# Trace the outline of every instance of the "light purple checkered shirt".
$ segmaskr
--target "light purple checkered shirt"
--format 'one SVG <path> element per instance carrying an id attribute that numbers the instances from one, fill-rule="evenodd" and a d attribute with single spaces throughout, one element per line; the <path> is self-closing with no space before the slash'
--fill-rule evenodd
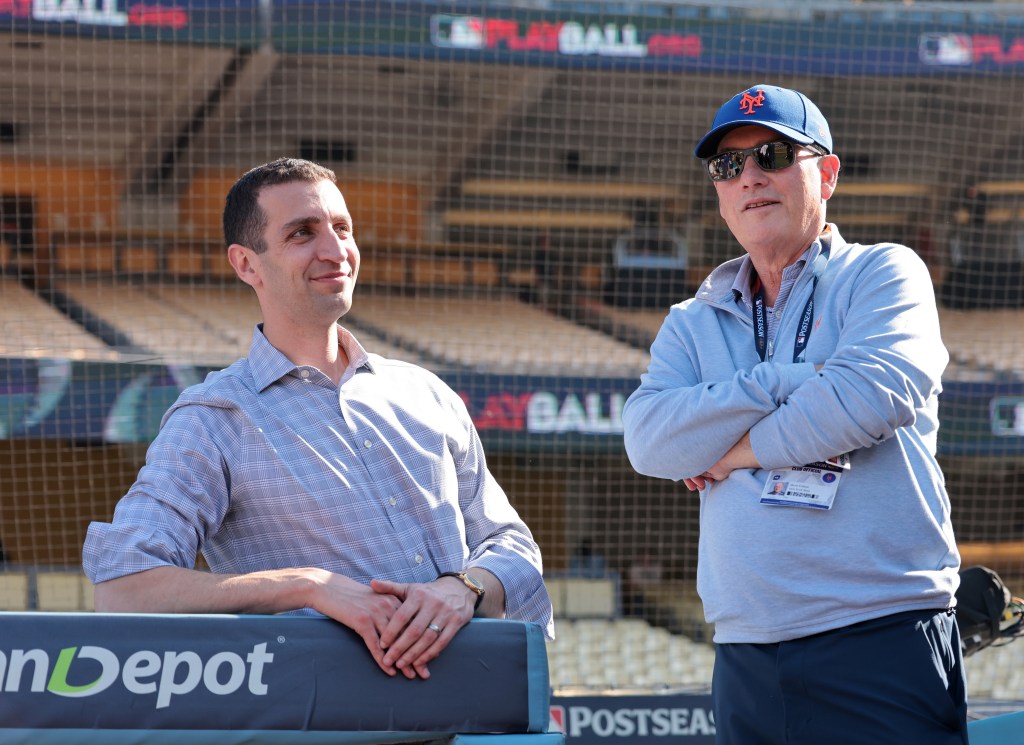
<path id="1" fill-rule="evenodd" d="M 429 583 L 442 572 L 480 566 L 494 573 L 505 587 L 507 618 L 536 622 L 552 636 L 552 606 L 543 582 L 540 549 L 486 466 L 483 448 L 462 399 L 436 376 L 417 366 L 368 354 L 351 334 L 338 327 L 350 362 L 339 387 L 315 367 L 297 367 L 267 341 L 257 326 L 248 356 L 183 392 L 166 414 L 136 482 L 117 505 L 112 523 L 91 523 L 84 546 L 84 571 L 96 583 L 160 566 L 194 567 L 200 549 L 213 572 L 242 573 L 279 568 L 316 566 L 368 583 L 372 578 Z"/>

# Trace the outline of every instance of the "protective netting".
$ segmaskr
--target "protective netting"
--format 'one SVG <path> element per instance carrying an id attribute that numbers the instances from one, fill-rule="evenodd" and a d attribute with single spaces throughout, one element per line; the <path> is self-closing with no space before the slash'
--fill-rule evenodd
<path id="1" fill-rule="evenodd" d="M 590 3 L 408 3 L 214 0 L 9 0 L 0 4 L 0 321 L 0 535 L 7 572 L 0 576 L 4 607 L 88 608 L 90 588 L 79 583 L 81 544 L 89 520 L 105 520 L 135 476 L 162 414 L 181 388 L 245 354 L 259 307 L 227 262 L 219 228 L 224 193 L 242 171 L 283 154 L 311 158 L 334 169 L 353 214 L 364 263 L 349 326 L 369 349 L 428 366 L 465 395 L 485 442 L 491 468 L 537 536 L 563 618 L 637 616 L 652 634 L 567 622 L 551 668 L 556 685 L 706 685 L 707 634 L 695 592 L 698 499 L 681 485 L 637 476 L 623 454 L 619 413 L 647 362 L 649 345 L 669 305 L 690 295 L 711 267 L 740 252 L 718 215 L 714 194 L 691 152 L 721 102 L 759 81 L 799 88 L 817 102 L 830 121 L 844 169 L 828 215 L 851 241 L 896 240 L 916 248 L 932 270 L 951 358 L 943 392 L 940 449 L 966 562 L 994 565 L 1014 590 L 1024 575 L 1024 193 L 1024 6 L 1014 3 Z M 1006 673 L 987 672 L 971 681 L 987 694 L 1018 695 Z"/>

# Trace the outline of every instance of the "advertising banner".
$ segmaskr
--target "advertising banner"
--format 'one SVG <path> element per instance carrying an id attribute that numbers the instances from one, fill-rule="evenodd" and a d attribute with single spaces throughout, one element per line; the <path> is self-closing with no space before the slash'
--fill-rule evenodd
<path id="1" fill-rule="evenodd" d="M 52 359 L 0 358 L 0 439 L 20 437 L 57 438 L 87 442 L 148 443 L 156 436 L 162 415 L 186 386 L 203 381 L 210 368 L 145 364 L 122 364 Z M 508 451 L 548 445 L 601 452 L 622 452 L 622 410 L 626 400 L 639 383 L 639 379 L 503 375 L 440 370 L 440 377 L 462 396 L 487 448 Z M 940 398 L 939 451 L 945 455 L 966 455 L 982 453 L 1024 454 L 1024 383 L 995 381 L 987 383 L 947 383 Z"/>
<path id="2" fill-rule="evenodd" d="M 311 0 L 276 0 L 272 6 L 271 34 L 275 48 L 283 52 L 377 55 L 423 59 L 649 71 L 742 72 L 757 68 L 766 76 L 801 74 L 862 76 L 1010 71 L 1024 65 L 1024 30 L 999 17 L 963 14 L 890 14 L 872 7 L 861 12 L 825 11 L 778 20 L 751 17 L 740 9 L 652 4 L 633 14 L 616 13 L 615 4 L 585 12 L 576 7 L 532 9 L 494 3 L 415 3 L 385 4 L 364 0 L 328 4 Z M 829 44 L 792 45 L 792 38 L 829 39 Z M 778 33 L 777 23 L 785 23 L 786 33 Z"/>
<path id="3" fill-rule="evenodd" d="M 0 738 L 5 730 L 109 730 L 390 731 L 444 733 L 543 732 L 547 729 L 548 679 L 543 635 L 539 626 L 511 621 L 475 620 L 462 629 L 445 652 L 430 664 L 431 678 L 410 680 L 401 675 L 390 677 L 378 668 L 358 635 L 328 618 L 259 616 L 173 616 L 120 614 L 0 613 L 4 632 L 0 647 Z"/>
<path id="4" fill-rule="evenodd" d="M 622 6 L 524 8 L 516 3 L 436 2 L 381 3 L 374 0 L 331 2 L 319 0 L 0 0 L 0 28 L 102 39 L 137 39 L 254 48 L 267 39 L 278 52 L 384 56 L 413 59 L 494 62 L 523 65 L 714 73 L 761 70 L 765 76 L 804 74 L 858 76 L 1012 72 L 1024 65 L 1024 30 L 1018 20 L 989 13 L 888 12 L 876 7 L 797 14 L 783 21 L 754 17 L 742 8 L 657 4 L 622 12 Z M 792 46 L 792 38 L 829 39 L 829 43 Z M 778 33 L 778 23 L 785 23 L 787 33 Z"/>
<path id="5" fill-rule="evenodd" d="M 550 730 L 563 732 L 567 745 L 597 745 L 601 743 L 615 743 L 619 745 L 673 743 L 714 744 L 715 727 L 710 694 L 679 692 L 619 695 L 552 696 Z"/>
<path id="6" fill-rule="evenodd" d="M 258 46 L 266 27 L 261 22 L 260 0 L 110 0 L 0 0 L 0 28 L 21 32 L 68 35 L 96 39 L 120 39 L 176 42 L 248 48 Z"/>

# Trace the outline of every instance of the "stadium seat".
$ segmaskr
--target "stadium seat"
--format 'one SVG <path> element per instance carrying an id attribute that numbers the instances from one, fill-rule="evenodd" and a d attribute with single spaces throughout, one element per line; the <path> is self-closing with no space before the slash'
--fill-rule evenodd
<path id="1" fill-rule="evenodd" d="M 500 262 L 494 259 L 480 258 L 476 258 L 469 261 L 469 268 L 470 272 L 469 277 L 470 284 L 476 287 L 498 287 L 501 283 L 501 271 Z"/>
<path id="2" fill-rule="evenodd" d="M 376 285 L 388 287 L 401 287 L 409 282 L 409 258 L 407 254 L 395 254 L 380 252 L 373 252 L 364 257 L 359 270 L 359 283 L 361 287 Z"/>
<path id="3" fill-rule="evenodd" d="M 0 574 L 0 610 L 7 611 L 23 611 L 29 609 L 29 575 L 24 572 L 5 572 Z"/>
<path id="4" fill-rule="evenodd" d="M 171 276 L 180 277 L 203 277 L 207 269 L 204 255 L 189 246 L 174 246 L 166 252 L 165 259 L 167 271 Z"/>
<path id="5" fill-rule="evenodd" d="M 427 257 L 417 257 L 413 259 L 412 278 L 414 284 L 425 287 L 455 287 L 465 285 L 468 279 L 466 264 L 462 258 L 433 256 Z"/>
<path id="6" fill-rule="evenodd" d="M 133 275 L 146 274 L 156 274 L 160 269 L 160 252 L 157 246 L 142 241 L 132 242 L 128 245 L 122 245 L 117 252 L 117 271 L 121 274 Z"/>
<path id="7" fill-rule="evenodd" d="M 617 596 L 617 583 L 612 579 L 566 578 L 564 582 L 564 614 L 571 617 L 611 617 L 617 614 L 618 609 Z"/>
<path id="8" fill-rule="evenodd" d="M 101 273 L 110 273 L 114 270 L 116 262 L 115 257 L 116 252 L 113 243 L 87 243 L 75 241 L 58 243 L 55 247 L 55 260 L 58 273 L 65 275 L 75 275 Z"/>
<path id="9" fill-rule="evenodd" d="M 93 610 L 92 593 L 92 585 L 80 571 L 36 571 L 36 582 L 37 609 L 41 611 L 80 611 Z"/>
<path id="10" fill-rule="evenodd" d="M 545 583 L 552 601 L 555 617 L 574 619 L 588 618 L 609 619 L 619 615 L 618 598 L 618 578 L 616 574 L 601 578 L 588 578 L 564 576 L 545 577 Z"/>

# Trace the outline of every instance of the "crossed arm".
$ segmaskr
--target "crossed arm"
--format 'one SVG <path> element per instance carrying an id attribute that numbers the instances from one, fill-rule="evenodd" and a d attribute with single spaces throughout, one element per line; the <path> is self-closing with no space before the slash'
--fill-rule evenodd
<path id="1" fill-rule="evenodd" d="M 474 614 L 476 595 L 456 578 L 444 577 L 429 583 L 402 583 L 374 580 L 367 586 L 339 574 L 316 568 L 283 569 L 235 575 L 214 574 L 166 565 L 103 582 L 95 586 L 96 610 L 105 612 L 216 613 L 275 613 L 309 607 L 342 623 L 360 635 L 377 664 L 389 675 L 429 678 L 428 663 L 437 657 Z M 472 575 L 484 586 L 485 596 L 478 613 L 487 617 L 504 617 L 504 586 L 491 572 L 475 568 Z"/>
<path id="2" fill-rule="evenodd" d="M 703 473 L 697 476 L 683 479 L 684 483 L 690 491 L 703 490 L 707 484 L 726 479 L 733 470 L 748 468 L 753 469 L 760 468 L 761 465 L 753 451 L 750 438 L 750 433 L 748 430 L 716 463 Z M 815 371 L 818 372 L 823 368 L 823 364 L 815 364 Z"/>
<path id="3" fill-rule="evenodd" d="M 683 481 L 690 488 L 703 488 L 709 480 L 721 480 L 737 468 L 776 468 L 798 465 L 869 447 L 894 436 L 899 429 L 914 424 L 920 412 L 932 405 L 948 357 L 941 342 L 929 274 L 909 249 L 894 246 L 876 252 L 852 275 L 851 288 L 842 288 L 842 304 L 822 303 L 823 327 L 815 331 L 817 363 L 755 362 L 750 369 L 737 369 L 738 353 L 726 326 L 731 320 L 698 303 L 673 310 L 652 346 L 652 364 L 623 411 L 626 450 L 636 470 L 647 475 Z"/>

